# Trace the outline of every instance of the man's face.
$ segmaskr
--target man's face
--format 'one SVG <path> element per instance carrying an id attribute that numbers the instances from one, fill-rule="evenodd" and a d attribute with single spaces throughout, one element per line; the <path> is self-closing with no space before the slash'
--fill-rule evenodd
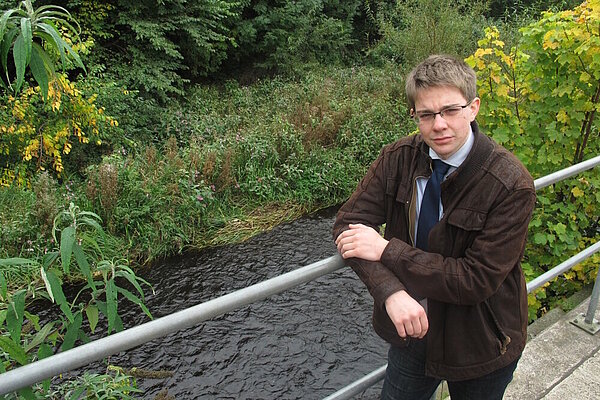
<path id="1" fill-rule="evenodd" d="M 470 129 L 470 122 L 474 120 L 478 112 L 480 101 L 476 97 L 467 107 L 452 115 L 435 115 L 431 121 L 422 120 L 418 125 L 419 130 L 424 140 L 442 159 L 446 159 L 455 153 L 467 140 Z M 465 106 L 468 102 L 457 87 L 446 86 L 426 88 L 419 91 L 416 99 L 414 112 L 417 116 L 426 113 L 436 113 L 454 107 Z"/>

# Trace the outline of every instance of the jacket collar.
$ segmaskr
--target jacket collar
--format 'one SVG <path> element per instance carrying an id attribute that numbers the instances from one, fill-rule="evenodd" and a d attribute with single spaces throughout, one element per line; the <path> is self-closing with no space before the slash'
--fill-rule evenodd
<path id="1" fill-rule="evenodd" d="M 474 120 L 471 124 L 474 140 L 472 148 L 466 159 L 454 172 L 450 174 L 442 184 L 444 195 L 453 196 L 456 191 L 462 190 L 472 181 L 476 174 L 481 172 L 483 167 L 494 149 L 494 144 L 492 140 L 482 133 L 480 131 L 477 123 Z M 429 147 L 421 138 L 421 153 L 423 162 L 418 169 L 424 172 L 422 176 L 429 176 L 431 173 L 430 166 L 432 161 L 429 155 Z"/>
<path id="2" fill-rule="evenodd" d="M 488 137 L 479 131 L 479 127 L 475 121 L 470 123 L 473 130 L 474 142 L 471 151 L 465 160 L 442 184 L 442 190 L 448 196 L 452 197 L 457 191 L 464 190 L 473 180 L 476 175 L 482 172 L 487 161 L 494 150 L 494 142 Z"/>

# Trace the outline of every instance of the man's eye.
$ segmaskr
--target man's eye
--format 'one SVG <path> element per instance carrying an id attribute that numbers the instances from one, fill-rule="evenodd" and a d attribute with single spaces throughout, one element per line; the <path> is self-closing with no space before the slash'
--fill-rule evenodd
<path id="1" fill-rule="evenodd" d="M 418 118 L 423 121 L 425 121 L 433 119 L 435 114 L 433 113 L 419 113 L 421 114 L 417 114 Z"/>
<path id="2" fill-rule="evenodd" d="M 462 107 L 450 107 L 445 109 L 440 112 L 444 115 L 450 116 L 454 116 L 458 114 L 462 109 Z"/>

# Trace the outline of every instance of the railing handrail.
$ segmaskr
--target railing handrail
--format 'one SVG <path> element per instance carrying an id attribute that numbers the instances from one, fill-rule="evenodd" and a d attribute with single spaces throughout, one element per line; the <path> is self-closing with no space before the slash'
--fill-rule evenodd
<path id="1" fill-rule="evenodd" d="M 344 267 L 344 261 L 338 254 L 323 260 L 219 297 L 174 313 L 96 340 L 77 347 L 0 374 L 0 395 L 6 394 L 90 363 L 132 348 L 157 338 L 162 337 L 174 332 L 194 326 L 207 320 L 305 283 Z"/>
<path id="2" fill-rule="evenodd" d="M 600 155 L 599 155 L 590 159 L 547 175 L 539 178 L 534 181 L 536 191 L 546 187 L 552 184 L 570 177 L 579 173 L 585 171 L 594 167 L 600 164 Z"/>
<path id="3" fill-rule="evenodd" d="M 9 393 L 109 356 L 132 348 L 152 340 L 195 325 L 199 323 L 268 297 L 313 280 L 319 277 L 342 268 L 344 264 L 343 260 L 338 254 L 328 258 L 259 283 L 197 305 L 114 334 L 0 374 L 0 396 Z M 535 180 L 534 184 L 537 190 L 600 164 L 600 155 L 591 159 Z M 379 379 L 377 374 L 369 377 L 371 382 L 375 379 Z M 599 243 L 595 245 L 597 252 L 600 247 Z M 560 272 L 548 279 L 548 280 L 560 274 Z M 566 262 L 557 267 L 563 266 Z"/>

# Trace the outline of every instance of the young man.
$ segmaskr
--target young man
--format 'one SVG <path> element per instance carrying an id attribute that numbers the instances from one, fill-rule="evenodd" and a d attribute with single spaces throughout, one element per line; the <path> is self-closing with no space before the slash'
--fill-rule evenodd
<path id="1" fill-rule="evenodd" d="M 501 399 L 526 343 L 527 311 L 526 286 L 520 263 L 524 250 L 528 226 L 535 201 L 534 181 L 523 165 L 510 153 L 481 132 L 475 120 L 481 101 L 476 96 L 476 75 L 463 61 L 448 56 L 434 55 L 422 62 L 406 77 L 406 93 L 412 116 L 417 123 L 420 134 L 404 138 L 384 148 L 349 200 L 340 208 L 333 231 L 338 251 L 366 285 L 374 299 L 373 324 L 375 331 L 391 345 L 381 399 L 428 400 L 442 379 L 447 380 L 452 399 Z M 377 232 L 384 223 L 386 228 L 384 238 Z"/>

